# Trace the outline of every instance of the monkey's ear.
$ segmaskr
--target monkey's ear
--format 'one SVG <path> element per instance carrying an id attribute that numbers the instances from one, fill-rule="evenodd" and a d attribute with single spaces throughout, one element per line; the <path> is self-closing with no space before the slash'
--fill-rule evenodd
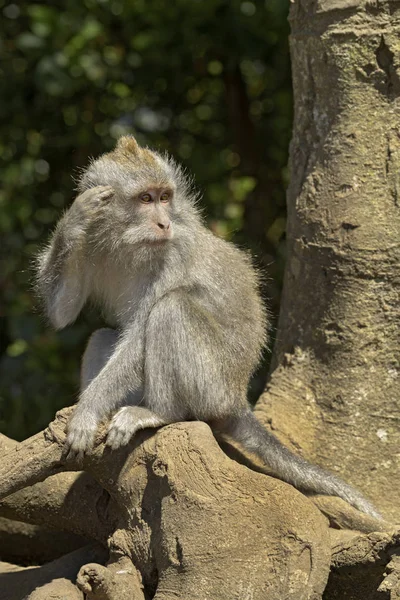
<path id="1" fill-rule="evenodd" d="M 135 138 L 131 135 L 120 137 L 117 143 L 116 149 L 124 152 L 128 152 L 134 155 L 140 153 L 140 148 Z"/>

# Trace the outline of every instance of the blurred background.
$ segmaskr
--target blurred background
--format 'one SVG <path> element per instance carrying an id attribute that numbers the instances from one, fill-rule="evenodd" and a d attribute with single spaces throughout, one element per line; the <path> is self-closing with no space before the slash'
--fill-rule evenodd
<path id="1" fill-rule="evenodd" d="M 74 198 L 74 175 L 90 158 L 111 149 L 119 135 L 132 132 L 142 144 L 169 151 L 194 174 L 203 199 L 208 226 L 217 234 L 251 250 L 264 276 L 264 293 L 272 316 L 271 341 L 278 311 L 285 256 L 285 190 L 287 183 L 287 156 L 291 130 L 292 106 L 288 44 L 288 0 L 175 0 L 169 3 L 158 0 L 80 0 L 41 2 L 0 2 L 2 30 L 0 159 L 2 168 L 0 199 L 0 428 L 3 433 L 20 440 L 45 427 L 59 408 L 75 402 L 78 389 L 79 361 L 89 333 L 101 323 L 96 315 L 86 310 L 76 324 L 61 332 L 53 332 L 40 314 L 33 293 L 32 263 L 61 214 Z M 262 390 L 268 366 L 268 352 L 249 393 L 253 401 Z"/>

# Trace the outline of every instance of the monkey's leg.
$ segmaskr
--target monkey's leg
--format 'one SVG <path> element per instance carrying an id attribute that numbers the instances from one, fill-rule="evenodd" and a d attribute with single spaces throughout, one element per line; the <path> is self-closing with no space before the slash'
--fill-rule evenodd
<path id="1" fill-rule="evenodd" d="M 135 435 L 137 431 L 141 429 L 158 427 L 166 424 L 165 420 L 147 408 L 136 406 L 127 406 L 120 409 L 114 416 L 111 422 L 107 438 L 106 445 L 110 446 L 112 449 L 116 449 L 129 443 L 130 439 Z"/>
<path id="2" fill-rule="evenodd" d="M 227 434 L 238 442 L 249 451 L 259 456 L 264 463 L 273 471 L 278 478 L 291 484 L 302 491 L 312 493 L 337 496 L 345 500 L 358 509 L 376 518 L 382 518 L 372 504 L 357 490 L 329 472 L 318 466 L 312 464 L 294 454 L 279 441 L 275 436 L 262 426 L 248 407 L 238 416 L 233 416 L 219 422 L 216 427 L 216 432 Z"/>
<path id="3" fill-rule="evenodd" d="M 148 319 L 146 333 L 145 388 L 146 406 L 169 422 L 193 419 L 211 421 L 236 411 L 237 398 L 244 395 L 239 393 L 239 386 L 233 388 L 238 393 L 232 393 L 232 382 L 237 380 L 237 374 L 226 368 L 225 343 L 219 326 L 215 319 L 207 310 L 197 304 L 195 299 L 185 290 L 174 290 L 157 302 Z"/>

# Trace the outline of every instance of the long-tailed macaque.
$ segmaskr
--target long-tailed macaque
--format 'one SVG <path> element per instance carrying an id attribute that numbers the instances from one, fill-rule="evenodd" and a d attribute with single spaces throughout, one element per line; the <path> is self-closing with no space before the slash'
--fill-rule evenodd
<path id="1" fill-rule="evenodd" d="M 258 276 L 247 254 L 212 234 L 202 222 L 190 181 L 179 166 L 169 157 L 139 146 L 134 137 L 126 136 L 119 140 L 115 149 L 92 162 L 80 178 L 78 196 L 59 222 L 48 246 L 38 259 L 38 289 L 51 322 L 58 330 L 73 322 L 89 299 L 99 305 L 114 328 L 97 330 L 91 337 L 83 358 L 81 395 L 68 426 L 67 443 L 70 453 L 81 455 L 92 445 L 99 422 L 114 413 L 108 432 L 107 444 L 114 449 L 126 444 L 139 429 L 192 419 L 203 420 L 217 433 L 230 436 L 248 450 L 258 455 L 276 476 L 304 491 L 339 496 L 366 513 L 377 516 L 375 509 L 360 493 L 330 473 L 294 455 L 260 424 L 247 403 L 247 387 L 266 340 L 266 316 L 260 296 Z"/>

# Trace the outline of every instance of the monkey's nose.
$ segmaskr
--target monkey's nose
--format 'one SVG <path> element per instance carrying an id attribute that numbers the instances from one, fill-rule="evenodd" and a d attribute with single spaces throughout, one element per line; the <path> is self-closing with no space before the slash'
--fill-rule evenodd
<path id="1" fill-rule="evenodd" d="M 169 221 L 167 222 L 158 222 L 158 227 L 163 230 L 169 230 L 171 222 Z"/>

